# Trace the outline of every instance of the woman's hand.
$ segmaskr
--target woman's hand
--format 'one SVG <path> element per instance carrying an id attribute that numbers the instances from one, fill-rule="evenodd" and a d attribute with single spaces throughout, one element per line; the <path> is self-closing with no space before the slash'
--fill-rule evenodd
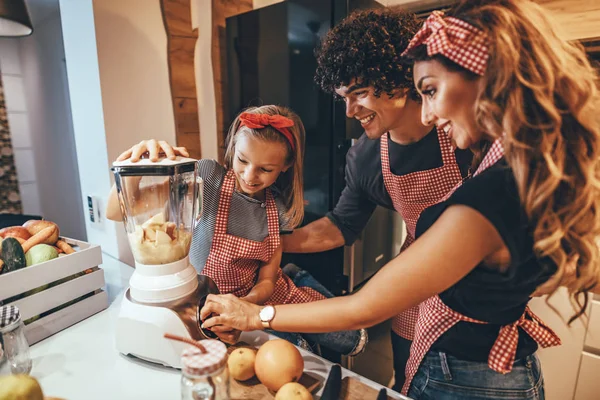
<path id="1" fill-rule="evenodd" d="M 185 147 L 173 147 L 166 142 L 161 140 L 149 139 L 151 140 L 143 140 L 126 151 L 121 154 L 117 159 L 117 161 L 123 161 L 128 159 L 133 162 L 139 161 L 142 155 L 147 154 L 149 155 L 149 159 L 154 162 L 158 161 L 160 152 L 165 154 L 168 158 L 173 160 L 178 155 L 189 157 L 189 153 Z"/>
<path id="2" fill-rule="evenodd" d="M 207 296 L 205 304 L 201 311 L 202 328 L 209 329 L 217 334 L 223 332 L 229 331 L 233 328 L 241 331 L 262 330 L 263 326 L 259 317 L 259 313 L 262 307 L 240 299 L 231 294 L 221 295 L 214 295 L 212 294 Z"/>

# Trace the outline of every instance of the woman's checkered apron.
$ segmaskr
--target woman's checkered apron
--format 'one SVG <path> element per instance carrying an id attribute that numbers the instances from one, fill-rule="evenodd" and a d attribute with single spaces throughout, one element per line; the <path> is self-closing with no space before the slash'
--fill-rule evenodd
<path id="1" fill-rule="evenodd" d="M 249 293 L 256 283 L 261 264 L 269 261 L 280 244 L 278 211 L 271 190 L 266 189 L 266 208 L 268 231 L 268 236 L 261 242 L 251 240 L 228 234 L 227 229 L 231 200 L 235 187 L 235 177 L 232 171 L 228 171 L 223 180 L 221 190 L 213 239 L 208 258 L 202 273 L 214 280 L 221 294 L 231 293 L 239 297 L 243 297 Z M 322 295 L 310 288 L 297 288 L 290 279 L 279 270 L 274 293 L 269 300 L 270 304 L 299 303 L 325 299 Z"/>
<path id="2" fill-rule="evenodd" d="M 488 324 L 486 322 L 467 317 L 451 309 L 437 295 L 420 304 L 418 322 L 416 326 L 415 335 L 406 369 L 406 380 L 402 390 L 402 394 L 407 394 L 412 380 L 416 373 L 423 359 L 435 341 L 457 323 L 462 321 L 480 324 Z M 514 363 L 518 341 L 518 328 L 520 327 L 544 348 L 559 345 L 561 342 L 558 336 L 535 315 L 527 306 L 520 319 L 509 325 L 502 326 L 489 355 L 488 364 L 491 369 L 503 374 L 510 372 Z M 504 154 L 501 142 L 495 141 L 473 176 L 477 175 L 498 161 Z M 461 182 L 441 201 L 445 200 L 460 186 Z"/>
<path id="3" fill-rule="evenodd" d="M 407 237 L 400 251 L 401 252 L 414 242 L 416 223 L 421 213 L 424 209 L 437 203 L 454 187 L 462 180 L 461 173 L 456 161 L 455 155 L 448 137 L 441 129 L 437 130 L 443 164 L 441 167 L 429 170 L 416 172 L 401 176 L 394 175 L 390 169 L 388 147 L 388 133 L 384 134 L 381 139 L 381 155 L 382 171 L 385 187 L 393 203 L 395 209 L 402 217 L 407 227 Z M 405 339 L 412 340 L 414 335 L 414 329 L 417 322 L 418 305 L 398 315 L 393 319 L 392 328 L 394 332 Z"/>

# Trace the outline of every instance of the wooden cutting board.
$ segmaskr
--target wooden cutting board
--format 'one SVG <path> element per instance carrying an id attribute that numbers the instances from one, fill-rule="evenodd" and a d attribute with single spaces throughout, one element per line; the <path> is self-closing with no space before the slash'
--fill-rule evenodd
<path id="1" fill-rule="evenodd" d="M 342 380 L 342 387 L 340 395 L 340 400 L 376 400 L 379 391 L 361 382 L 357 379 L 352 377 L 344 377 Z M 388 400 L 393 400 L 393 398 L 388 395 Z"/>
<path id="2" fill-rule="evenodd" d="M 275 396 L 275 393 L 271 392 L 255 377 L 247 381 L 239 382 L 232 378 L 230 378 L 230 394 L 231 400 L 274 400 Z M 305 373 L 300 378 L 299 383 L 306 387 L 311 393 L 318 388 L 321 381 Z M 256 348 L 244 343 L 240 343 L 228 347 L 228 353 L 229 353 L 238 348 L 244 347 L 257 349 Z"/>

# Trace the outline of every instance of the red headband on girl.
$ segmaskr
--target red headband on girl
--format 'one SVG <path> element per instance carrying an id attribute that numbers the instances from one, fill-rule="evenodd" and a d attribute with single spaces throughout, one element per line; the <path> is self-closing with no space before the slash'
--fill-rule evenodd
<path id="1" fill-rule="evenodd" d="M 478 75 L 483 76 L 485 72 L 489 55 L 489 41 L 487 35 L 481 30 L 462 20 L 452 17 L 445 17 L 443 11 L 435 10 L 427 19 L 421 28 L 412 39 L 407 48 L 401 55 L 405 56 L 418 46 L 423 44 L 427 45 L 427 52 L 429 56 L 440 54 L 466 69 Z"/>
<path id="2" fill-rule="evenodd" d="M 243 112 L 239 117 L 240 123 L 239 127 L 245 126 L 252 129 L 261 129 L 267 126 L 271 126 L 283 135 L 288 141 L 293 151 L 295 151 L 294 137 L 288 128 L 294 126 L 294 121 L 279 114 L 273 115 Z"/>

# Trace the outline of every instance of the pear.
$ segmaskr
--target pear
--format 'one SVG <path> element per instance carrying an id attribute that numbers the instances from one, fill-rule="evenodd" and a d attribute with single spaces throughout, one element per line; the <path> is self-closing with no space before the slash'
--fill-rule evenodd
<path id="1" fill-rule="evenodd" d="M 7 375 L 9 376 L 0 377 L 0 400 L 44 400 L 44 396 L 41 388 L 36 379 L 28 375 Z"/>

